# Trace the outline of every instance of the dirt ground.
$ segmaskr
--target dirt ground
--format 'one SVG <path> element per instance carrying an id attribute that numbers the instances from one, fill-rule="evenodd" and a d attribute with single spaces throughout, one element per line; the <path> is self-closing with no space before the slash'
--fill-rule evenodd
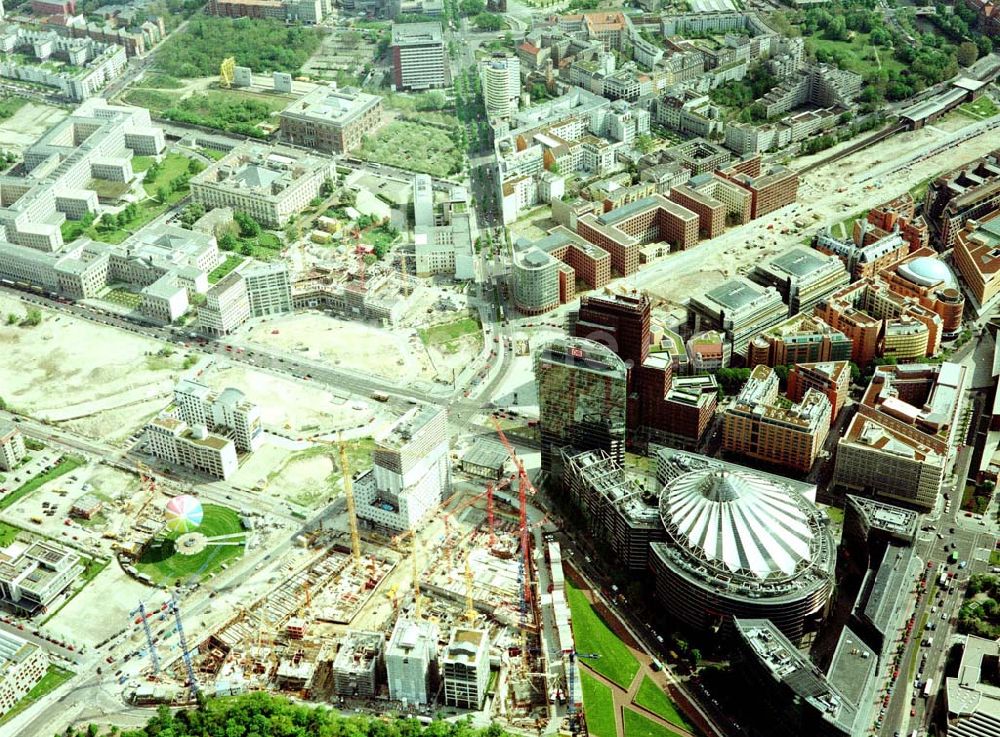
<path id="1" fill-rule="evenodd" d="M 156 401 L 166 402 L 179 375 L 185 353 L 177 352 L 167 358 L 155 355 L 164 347 L 163 343 L 111 327 L 42 309 L 42 323 L 33 327 L 8 326 L 5 321 L 8 315 L 25 316 L 27 307 L 18 299 L 0 294 L 0 346 L 0 393 L 12 406 L 37 418 L 56 422 L 71 421 L 71 426 L 94 437 L 109 440 L 126 437 L 148 417 Z"/>
<path id="2" fill-rule="evenodd" d="M 69 111 L 34 102 L 30 102 L 19 109 L 11 118 L 0 122 L 0 148 L 19 151 L 35 143 L 40 135 L 51 127 L 67 117 Z"/>

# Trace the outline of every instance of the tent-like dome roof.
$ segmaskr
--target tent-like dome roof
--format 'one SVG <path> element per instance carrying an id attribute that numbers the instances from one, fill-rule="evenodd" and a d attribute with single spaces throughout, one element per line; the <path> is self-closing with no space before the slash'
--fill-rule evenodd
<path id="1" fill-rule="evenodd" d="M 727 575 L 752 579 L 765 579 L 773 575 L 780 578 L 791 576 L 812 562 L 818 542 L 816 522 L 818 512 L 812 504 L 791 489 L 753 471 L 731 471 L 700 469 L 678 476 L 664 488 L 659 501 L 660 514 L 668 534 L 676 545 L 711 569 Z"/>
<path id="2" fill-rule="evenodd" d="M 948 265 L 940 259 L 928 256 L 922 256 L 906 263 L 899 267 L 898 272 L 907 279 L 919 285 L 928 287 L 940 284 L 945 287 L 958 288 L 958 282 L 954 274 Z"/>

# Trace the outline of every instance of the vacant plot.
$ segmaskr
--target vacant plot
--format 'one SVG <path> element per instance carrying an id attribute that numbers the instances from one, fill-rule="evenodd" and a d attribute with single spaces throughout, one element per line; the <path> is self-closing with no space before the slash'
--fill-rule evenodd
<path id="1" fill-rule="evenodd" d="M 600 658 L 587 660 L 587 665 L 624 689 L 628 688 L 639 669 L 639 663 L 629 649 L 608 626 L 593 608 L 583 592 L 567 580 L 567 597 L 572 613 L 572 624 L 575 644 L 578 652 L 599 654 Z"/>
<path id="2" fill-rule="evenodd" d="M 11 117 L 23 107 L 28 102 L 28 98 L 14 96 L 0 99 L 0 120 L 5 120 Z"/>
<path id="3" fill-rule="evenodd" d="M 625 709 L 623 717 L 625 737 L 681 737 L 678 733 L 666 728 L 642 715 L 630 709 Z"/>
<path id="4" fill-rule="evenodd" d="M 587 731 L 596 737 L 616 737 L 616 730 L 615 709 L 611 689 L 584 671 L 581 671 L 581 682 Z"/>
<path id="5" fill-rule="evenodd" d="M 634 700 L 639 705 L 645 708 L 677 726 L 690 731 L 691 727 L 681 714 L 677 710 L 676 706 L 663 690 L 649 677 L 645 676 Z"/>
<path id="6" fill-rule="evenodd" d="M 372 137 L 366 139 L 359 153 L 361 157 L 373 161 L 435 176 L 444 177 L 461 172 L 465 155 L 448 132 L 438 127 L 413 122 L 397 121 L 384 127 Z"/>
<path id="7" fill-rule="evenodd" d="M 272 115 L 287 106 L 289 100 L 276 96 L 271 96 L 235 90 L 211 90 L 204 93 L 195 93 L 163 111 L 163 116 L 169 120 L 205 126 L 225 131 L 256 137 L 264 137 L 267 133 L 258 126 L 268 121 Z"/>
<path id="8" fill-rule="evenodd" d="M 201 552 L 191 555 L 178 553 L 174 544 L 180 533 L 166 532 L 149 544 L 136 565 L 137 570 L 150 576 L 155 582 L 168 585 L 177 580 L 198 580 L 220 568 L 223 564 L 243 554 L 245 544 L 227 545 L 209 545 Z M 210 538 L 244 532 L 237 512 L 221 506 L 207 504 L 203 506 L 204 519 L 196 531 Z"/>

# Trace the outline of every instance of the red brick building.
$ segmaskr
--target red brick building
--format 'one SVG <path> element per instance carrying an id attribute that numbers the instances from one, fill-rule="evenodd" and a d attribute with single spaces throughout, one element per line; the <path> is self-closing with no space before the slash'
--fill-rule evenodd
<path id="1" fill-rule="evenodd" d="M 726 218 L 726 205 L 715 198 L 702 193 L 686 185 L 679 185 L 671 189 L 668 199 L 697 214 L 699 218 L 699 235 L 705 239 L 713 238 L 724 233 Z"/>

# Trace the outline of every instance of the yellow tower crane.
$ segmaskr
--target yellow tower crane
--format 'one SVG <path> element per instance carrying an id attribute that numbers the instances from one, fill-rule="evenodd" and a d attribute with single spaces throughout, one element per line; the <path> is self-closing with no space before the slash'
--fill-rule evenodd
<path id="1" fill-rule="evenodd" d="M 353 490 L 353 483 L 347 457 L 346 445 L 341 438 L 338 438 L 341 472 L 343 477 L 343 481 L 351 540 L 352 561 L 356 564 L 360 562 L 361 556 L 360 538 L 358 527 Z"/>
<path id="2" fill-rule="evenodd" d="M 418 567 L 416 538 L 414 530 L 409 530 L 393 537 L 391 543 L 393 547 L 398 547 L 402 542 L 408 538 L 412 538 L 411 542 L 412 546 L 411 554 L 412 580 L 414 600 L 414 615 L 418 620 L 421 616 L 422 610 Z"/>
<path id="3" fill-rule="evenodd" d="M 222 60 L 220 67 L 220 87 L 227 89 L 231 88 L 234 80 L 235 61 L 235 57 L 229 57 Z"/>
<path id="4" fill-rule="evenodd" d="M 466 606 L 465 617 L 469 625 L 473 625 L 477 617 L 474 605 L 473 588 L 473 573 L 469 562 L 467 558 L 465 566 L 466 598 Z"/>

